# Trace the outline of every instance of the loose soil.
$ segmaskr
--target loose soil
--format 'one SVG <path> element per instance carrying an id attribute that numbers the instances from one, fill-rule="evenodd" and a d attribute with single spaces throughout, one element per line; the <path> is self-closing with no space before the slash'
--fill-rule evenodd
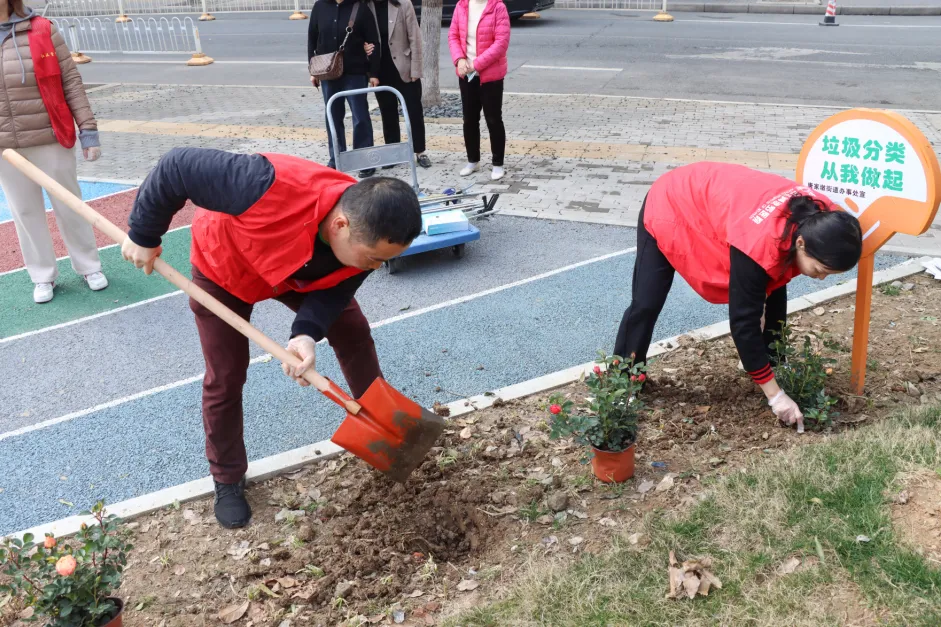
<path id="1" fill-rule="evenodd" d="M 689 338 L 650 367 L 651 387 L 644 394 L 648 406 L 638 439 L 636 478 L 614 487 L 593 481 L 583 448 L 547 439 L 544 395 L 505 403 L 455 419 L 440 444 L 405 485 L 394 484 L 349 454 L 251 487 L 247 493 L 255 514 L 249 528 L 227 532 L 214 523 L 211 498 L 164 510 L 129 523 L 137 537 L 121 594 L 127 599 L 126 626 L 192 627 L 224 624 L 219 613 L 225 609 L 233 624 L 259 626 L 377 624 L 436 625 L 448 614 L 475 606 L 505 590 L 523 564 L 542 559 L 566 559 L 579 552 L 604 552 L 616 535 L 632 543 L 645 541 L 635 533 L 643 516 L 653 509 L 683 510 L 702 496 L 702 478 L 740 468 L 746 459 L 826 438 L 831 432 L 865 427 L 903 405 L 941 400 L 941 329 L 938 318 L 941 284 L 919 275 L 912 290 L 892 296 L 875 291 L 871 330 L 870 369 L 864 398 L 849 394 L 850 349 L 854 311 L 852 296 L 790 318 L 798 338 L 811 332 L 822 353 L 837 360 L 828 393 L 841 398 L 837 420 L 829 430 L 801 435 L 779 426 L 755 386 L 738 367 L 738 358 L 730 339 L 703 344 Z M 576 383 L 561 390 L 577 398 L 586 394 L 584 386 Z M 917 507 L 920 491 L 915 496 L 905 507 Z"/>
<path id="2" fill-rule="evenodd" d="M 906 480 L 904 489 L 894 495 L 890 495 L 893 501 L 892 510 L 893 528 L 905 543 L 936 566 L 941 567 L 941 478 L 936 472 L 930 473 L 926 471 L 912 475 Z"/>

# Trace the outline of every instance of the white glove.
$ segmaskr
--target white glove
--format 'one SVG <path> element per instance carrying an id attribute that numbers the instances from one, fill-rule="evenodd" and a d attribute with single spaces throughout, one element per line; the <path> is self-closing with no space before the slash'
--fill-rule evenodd
<path id="1" fill-rule="evenodd" d="M 282 364 L 282 370 L 284 374 L 290 377 L 303 387 L 307 387 L 311 384 L 302 376 L 307 370 L 315 367 L 316 357 L 316 342 L 310 336 L 304 335 L 300 335 L 291 339 L 285 349 L 303 362 L 295 368 L 286 364 Z"/>
<path id="2" fill-rule="evenodd" d="M 782 423 L 789 425 L 797 424 L 797 433 L 804 433 L 803 415 L 797 404 L 781 389 L 773 398 L 769 400 L 769 405 L 774 413 Z"/>
<path id="3" fill-rule="evenodd" d="M 101 156 L 101 152 L 100 147 L 92 147 L 83 149 L 83 155 L 85 160 L 90 162 L 94 162 Z"/>

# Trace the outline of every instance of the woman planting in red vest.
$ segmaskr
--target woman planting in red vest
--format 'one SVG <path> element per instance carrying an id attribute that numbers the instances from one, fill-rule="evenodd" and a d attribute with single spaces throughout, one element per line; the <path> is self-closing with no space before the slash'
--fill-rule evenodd
<path id="1" fill-rule="evenodd" d="M 855 217 L 832 206 L 827 198 L 788 179 L 738 165 L 705 162 L 679 167 L 660 177 L 651 187 L 639 215 L 631 304 L 622 317 L 614 352 L 620 356 L 635 355 L 636 362 L 645 362 L 656 321 L 666 301 L 676 271 L 710 304 L 728 303 L 731 334 L 746 371 L 764 392 L 774 413 L 783 422 L 803 430 L 803 415 L 799 407 L 781 390 L 775 380 L 769 356 L 769 346 L 783 326 L 787 311 L 786 283 L 800 274 L 818 279 L 848 271 L 858 263 L 862 248 L 862 232 Z"/>
<path id="2" fill-rule="evenodd" d="M 353 295 L 370 272 L 404 251 L 421 230 L 421 212 L 417 196 L 408 184 L 393 178 L 371 178 L 357 184 L 350 176 L 299 158 L 280 154 L 246 155 L 201 148 L 177 148 L 164 155 L 142 185 L 129 218 L 130 232 L 121 249 L 124 257 L 149 274 L 174 214 L 189 200 L 198 207 L 193 220 L 191 253 L 193 282 L 248 321 L 255 303 L 275 298 L 296 312 L 287 348 L 303 362 L 296 370 L 283 366 L 286 373 L 304 386 L 303 372 L 315 366 L 316 343 L 325 337 L 330 343 L 354 397 L 360 397 L 381 373 L 370 328 Z M 248 523 L 252 512 L 243 494 L 247 458 L 243 437 L 242 391 L 249 363 L 249 341 L 199 303 L 191 300 L 206 366 L 203 388 L 203 415 L 207 456 L 216 487 L 215 516 L 225 528 L 241 527 Z"/>
<path id="3" fill-rule="evenodd" d="M 81 78 L 61 33 L 47 20 L 37 15 L 20 0 L 5 0 L 0 5 L 0 80 L 4 94 L 0 101 L 0 149 L 13 148 L 77 196 L 82 196 L 76 173 L 76 159 L 71 149 L 79 139 L 86 160 L 94 162 L 100 155 L 97 124 L 90 107 Z M 2 161 L 0 165 L 0 182 L 10 207 L 26 268 L 34 287 L 34 301 L 40 303 L 51 302 L 58 271 L 55 250 L 49 230 L 41 188 L 9 163 Z M 73 271 L 82 276 L 92 290 L 102 290 L 109 284 L 102 272 L 94 231 L 89 224 L 54 197 L 52 205 L 60 233 L 68 251 Z M 76 122 L 79 128 L 78 138 L 75 129 Z"/>

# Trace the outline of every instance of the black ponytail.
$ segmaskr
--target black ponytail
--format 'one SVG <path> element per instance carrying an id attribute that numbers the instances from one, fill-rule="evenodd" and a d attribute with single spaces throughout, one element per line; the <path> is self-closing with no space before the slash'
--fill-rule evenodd
<path id="1" fill-rule="evenodd" d="M 826 268 L 835 272 L 844 272 L 850 270 L 858 263 L 862 249 L 862 232 L 858 220 L 850 214 L 842 210 L 830 211 L 823 201 L 808 195 L 798 195 L 791 198 L 788 203 L 789 214 L 783 232 L 782 241 L 789 242 L 788 262 L 793 262 L 797 254 L 797 238 L 802 237 L 804 241 L 804 251 L 811 257 L 823 264 Z"/>

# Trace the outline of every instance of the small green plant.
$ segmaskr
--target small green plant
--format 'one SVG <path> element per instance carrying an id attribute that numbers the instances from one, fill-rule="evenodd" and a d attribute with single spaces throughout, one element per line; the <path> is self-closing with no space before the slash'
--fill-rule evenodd
<path id="1" fill-rule="evenodd" d="M 82 514 L 93 516 L 94 522 L 90 525 L 83 523 L 80 530 L 73 539 L 61 543 L 50 534 L 41 543 L 35 543 L 33 534 L 25 534 L 22 539 L 8 537 L 0 546 L 0 574 L 7 576 L 7 583 L 0 585 L 0 595 L 9 594 L 25 608 L 32 608 L 36 617 L 44 617 L 45 627 L 91 627 L 102 624 L 117 614 L 118 606 L 110 597 L 120 587 L 130 545 L 128 532 L 120 527 L 116 517 L 106 515 L 103 502 L 99 501 L 91 510 Z"/>
<path id="2" fill-rule="evenodd" d="M 806 427 L 817 430 L 832 424 L 832 408 L 838 400 L 826 395 L 827 378 L 832 372 L 831 366 L 836 360 L 823 357 L 813 349 L 810 336 L 805 334 L 800 348 L 796 348 L 790 326 L 785 325 L 772 345 L 772 350 L 778 365 L 774 369 L 776 381 L 787 395 L 791 397 L 803 411 Z"/>
<path id="3" fill-rule="evenodd" d="M 625 450 L 635 442 L 638 430 L 638 416 L 643 405 L 636 397 L 646 380 L 645 365 L 628 362 L 617 356 L 607 356 L 601 351 L 592 372 L 586 383 L 592 395 L 577 409 L 572 401 L 559 394 L 553 395 L 548 408 L 550 415 L 550 439 L 572 437 L 576 442 L 604 451 L 617 452 Z"/>
<path id="4" fill-rule="evenodd" d="M 309 564 L 300 569 L 296 574 L 304 574 L 312 578 L 320 578 L 325 576 L 325 572 L 319 567 L 315 565 Z"/>
<path id="5" fill-rule="evenodd" d="M 437 464 L 439 469 L 443 470 L 457 463 L 460 454 L 455 449 L 449 449 L 438 455 Z"/>
<path id="6" fill-rule="evenodd" d="M 529 522 L 534 522 L 541 516 L 547 513 L 546 511 L 541 508 L 538 499 L 535 499 L 526 506 L 519 508 L 517 514 L 523 519 Z"/>
<path id="7" fill-rule="evenodd" d="M 902 293 L 900 288 L 890 284 L 884 284 L 879 287 L 881 294 L 888 296 L 898 296 Z"/>

